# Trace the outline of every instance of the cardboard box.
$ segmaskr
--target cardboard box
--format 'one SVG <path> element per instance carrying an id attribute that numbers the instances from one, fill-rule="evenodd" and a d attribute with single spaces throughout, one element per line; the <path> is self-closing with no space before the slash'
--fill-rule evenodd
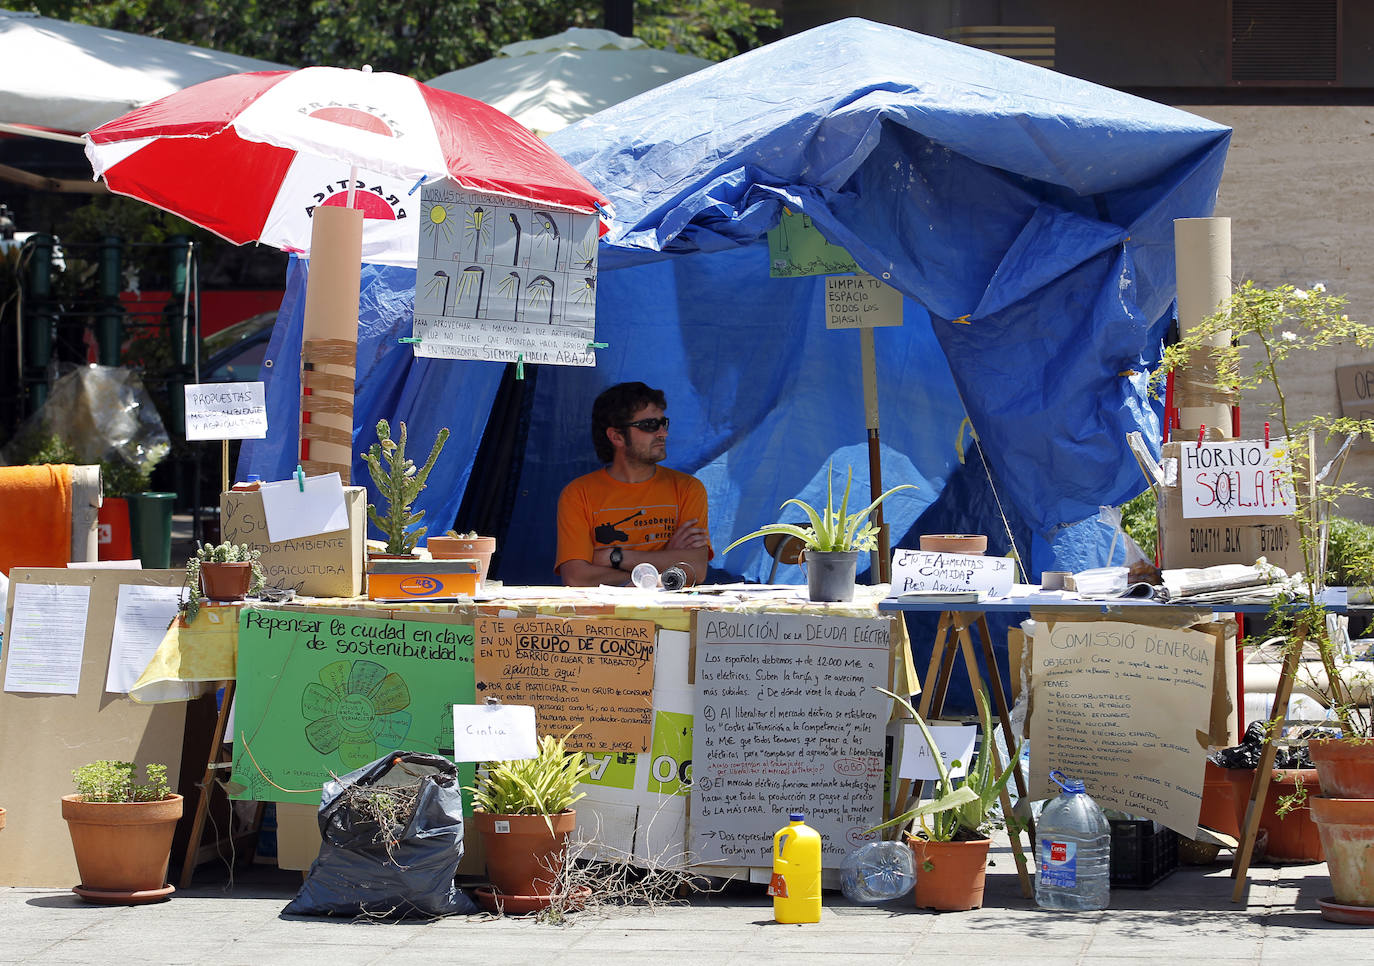
<path id="1" fill-rule="evenodd" d="M 1159 549 L 1162 569 L 1200 568 L 1226 564 L 1253 565 L 1260 556 L 1290 574 L 1306 571 L 1296 521 L 1286 516 L 1234 516 L 1210 518 L 1184 518 L 1180 484 L 1175 480 L 1174 485 L 1161 487 L 1158 511 Z M 1172 442 L 1163 447 L 1162 457 L 1165 461 L 1179 458 L 1179 449 L 1188 443 Z"/>
<path id="2" fill-rule="evenodd" d="M 363 585 L 366 514 L 366 491 L 364 487 L 344 487 L 344 497 L 349 523 L 348 529 L 285 541 L 271 542 L 268 537 L 261 492 L 229 490 L 221 495 L 221 531 L 223 540 L 247 545 L 261 551 L 260 562 L 268 587 L 294 589 L 299 595 L 321 597 L 355 597 L 361 594 Z"/>

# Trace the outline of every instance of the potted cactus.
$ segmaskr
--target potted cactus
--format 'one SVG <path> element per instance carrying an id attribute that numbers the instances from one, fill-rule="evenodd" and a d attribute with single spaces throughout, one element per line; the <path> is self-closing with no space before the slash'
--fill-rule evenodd
<path id="1" fill-rule="evenodd" d="M 265 582 L 265 577 L 259 563 L 260 551 L 246 544 L 222 543 L 216 545 L 207 541 L 200 545 L 186 562 L 183 588 L 188 593 L 180 604 L 180 612 L 186 623 L 193 622 L 199 610 L 201 597 L 214 601 L 238 601 L 261 589 Z"/>
<path id="2" fill-rule="evenodd" d="M 411 528 L 424 517 L 424 511 L 411 512 L 413 501 L 425 487 L 425 482 L 449 436 L 449 429 L 440 428 L 426 462 L 418 468 L 406 454 L 407 428 L 403 421 L 398 423 L 398 434 L 393 440 L 388 421 L 382 418 L 377 425 L 377 440 L 361 458 L 366 462 L 376 490 L 388 502 L 385 515 L 378 513 L 376 506 L 370 502 L 367 506 L 368 519 L 386 536 L 385 555 L 411 557 L 420 538 L 427 533 L 427 527 Z"/>

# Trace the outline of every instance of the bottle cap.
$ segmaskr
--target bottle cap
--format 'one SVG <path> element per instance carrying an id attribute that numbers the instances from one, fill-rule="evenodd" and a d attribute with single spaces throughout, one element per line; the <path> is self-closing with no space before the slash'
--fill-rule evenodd
<path id="1" fill-rule="evenodd" d="M 259 474 L 253 473 L 248 473 L 246 482 L 260 482 L 262 478 Z"/>
<path id="2" fill-rule="evenodd" d="M 789 813 L 789 820 L 795 822 L 800 822 L 804 820 L 804 813 L 799 811 Z"/>
<path id="3" fill-rule="evenodd" d="M 1052 770 L 1049 777 L 1067 794 L 1081 794 L 1085 793 L 1085 783 L 1080 779 L 1075 779 L 1069 778 L 1061 772 L 1057 770 Z"/>

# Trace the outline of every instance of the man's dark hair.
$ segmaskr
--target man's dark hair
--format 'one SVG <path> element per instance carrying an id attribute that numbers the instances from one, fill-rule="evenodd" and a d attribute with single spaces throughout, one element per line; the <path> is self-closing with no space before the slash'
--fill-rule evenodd
<path id="1" fill-rule="evenodd" d="M 604 464 L 612 462 L 614 457 L 614 448 L 605 432 L 608 427 L 623 427 L 632 417 L 636 411 L 646 406 L 653 405 L 666 410 L 666 401 L 663 391 L 652 388 L 641 382 L 628 382 L 612 386 L 602 392 L 594 401 L 592 411 L 592 439 L 598 459 Z"/>

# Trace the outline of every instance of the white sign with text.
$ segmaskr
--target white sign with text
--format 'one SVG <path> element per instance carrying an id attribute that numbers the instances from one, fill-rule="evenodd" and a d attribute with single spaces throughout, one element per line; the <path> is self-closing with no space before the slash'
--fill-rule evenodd
<path id="1" fill-rule="evenodd" d="M 1295 495 L 1291 484 L 1287 440 L 1275 439 L 1267 445 L 1262 441 L 1236 441 L 1185 443 L 1178 449 L 1183 518 L 1211 518 L 1233 516 L 1289 516 L 1296 510 Z"/>
<path id="2" fill-rule="evenodd" d="M 825 290 L 825 320 L 827 329 L 852 329 L 902 325 L 902 294 L 873 276 L 860 275 L 827 276 Z"/>
<path id="3" fill-rule="evenodd" d="M 951 777 L 960 777 L 964 775 L 973 755 L 979 728 L 975 726 L 929 724 L 931 734 Z M 924 735 L 914 722 L 903 726 L 902 750 L 898 773 L 898 778 L 916 780 L 934 780 L 940 777 L 934 756 Z"/>
<path id="4" fill-rule="evenodd" d="M 454 762 L 476 762 L 536 758 L 538 754 L 535 708 L 529 705 L 512 705 L 492 703 L 479 705 L 457 704 L 453 706 L 454 726 Z"/>
<path id="5" fill-rule="evenodd" d="M 1013 561 L 1006 557 L 943 553 L 898 548 L 894 553 L 891 582 L 891 595 L 899 596 L 905 593 L 975 591 L 991 596 L 1005 596 L 1010 592 L 1014 575 Z"/>
<path id="6" fill-rule="evenodd" d="M 187 440 L 263 439 L 267 436 L 268 426 L 264 382 L 256 382 L 185 385 L 185 420 Z"/>

